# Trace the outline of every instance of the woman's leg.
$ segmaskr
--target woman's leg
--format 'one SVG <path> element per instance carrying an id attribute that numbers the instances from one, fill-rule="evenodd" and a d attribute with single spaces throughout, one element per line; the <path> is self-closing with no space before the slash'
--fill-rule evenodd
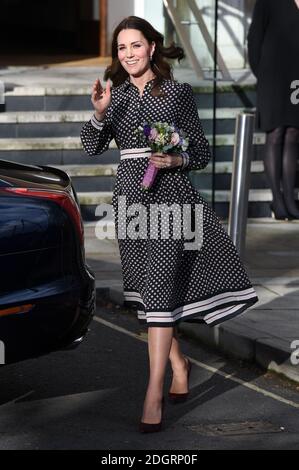
<path id="1" fill-rule="evenodd" d="M 182 353 L 180 348 L 177 327 L 174 327 L 174 332 L 172 340 L 170 353 L 169 356 L 170 361 L 173 372 L 173 377 L 171 386 L 169 390 L 172 393 L 188 393 L 188 379 L 187 375 L 188 371 L 187 361 Z"/>
<path id="2" fill-rule="evenodd" d="M 163 394 L 163 388 L 166 368 L 171 348 L 173 333 L 173 327 L 148 327 L 148 344 L 149 360 L 150 374 L 148 386 L 145 398 L 142 417 L 141 421 L 148 423 L 158 423 L 161 419 L 161 402 Z"/>
<path id="3" fill-rule="evenodd" d="M 296 179 L 297 162 L 299 158 L 299 128 L 289 127 L 286 130 L 284 143 L 283 158 L 283 193 L 285 204 L 289 213 L 294 217 L 299 218 L 299 210 L 296 204 L 295 200 L 294 191 Z"/>
<path id="4" fill-rule="evenodd" d="M 280 186 L 282 175 L 282 166 L 283 144 L 285 130 L 282 126 L 266 133 L 266 142 L 264 156 L 264 165 L 265 171 L 273 196 L 273 207 L 277 216 L 288 216 Z"/>

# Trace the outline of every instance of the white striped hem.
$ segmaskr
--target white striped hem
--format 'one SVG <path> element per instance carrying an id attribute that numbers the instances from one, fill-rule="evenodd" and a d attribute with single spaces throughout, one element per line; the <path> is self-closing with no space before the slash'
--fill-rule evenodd
<path id="1" fill-rule="evenodd" d="M 98 130 L 102 130 L 104 126 L 104 121 L 99 121 L 95 116 L 94 114 L 91 118 L 91 122 L 92 126 L 96 128 Z"/>
<path id="2" fill-rule="evenodd" d="M 143 158 L 147 158 L 151 155 L 152 151 L 150 147 L 146 147 L 142 148 L 124 149 L 120 150 L 120 158 L 121 160 L 126 159 Z"/>
<path id="3" fill-rule="evenodd" d="M 214 317 L 209 319 L 205 316 L 196 317 L 196 315 L 192 315 L 192 318 L 204 320 L 208 325 L 213 323 L 223 318 L 231 315 L 235 313 L 239 310 L 243 308 L 246 304 L 238 304 L 232 306 L 217 310 L 218 311 L 212 312 L 216 315 Z M 146 320 L 151 323 L 172 323 L 180 318 L 188 319 L 190 315 L 182 315 L 179 317 L 169 319 L 165 319 L 165 317 L 152 317 L 144 312 L 137 309 L 138 318 L 141 320 Z M 196 312 L 199 313 L 201 312 Z"/>
<path id="4" fill-rule="evenodd" d="M 237 312 L 238 310 L 243 309 L 243 307 L 247 305 L 245 304 L 239 304 L 213 312 L 213 314 L 207 315 L 203 317 L 205 322 L 208 324 L 211 324 L 227 316 Z M 213 317 L 209 316 L 211 315 L 215 315 Z"/>
<path id="5" fill-rule="evenodd" d="M 203 313 L 208 310 L 215 309 L 214 311 L 206 314 L 201 317 L 208 325 L 231 314 L 244 307 L 246 304 L 240 302 L 249 300 L 257 297 L 255 290 L 251 288 L 244 290 L 219 294 L 203 301 L 196 302 L 177 308 L 172 311 L 156 312 L 149 312 L 145 313 L 139 310 L 138 313 L 138 318 L 142 319 L 146 318 L 152 322 L 157 322 L 172 323 L 177 320 L 198 314 Z M 124 291 L 124 297 L 126 301 L 138 302 L 145 306 L 139 293 Z M 229 302 L 238 302 L 238 304 L 229 307 L 217 308 L 223 306 L 223 303 L 227 303 Z"/>

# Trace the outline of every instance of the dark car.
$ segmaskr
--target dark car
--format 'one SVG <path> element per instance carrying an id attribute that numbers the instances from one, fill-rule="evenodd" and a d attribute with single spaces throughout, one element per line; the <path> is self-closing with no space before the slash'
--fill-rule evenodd
<path id="1" fill-rule="evenodd" d="M 86 333 L 95 310 L 95 277 L 85 260 L 83 225 L 78 200 L 69 176 L 61 170 L 47 166 L 27 165 L 0 160 L 0 364 L 5 352 L 5 363 L 13 362 L 59 349 L 76 347 L 82 340 Z"/>

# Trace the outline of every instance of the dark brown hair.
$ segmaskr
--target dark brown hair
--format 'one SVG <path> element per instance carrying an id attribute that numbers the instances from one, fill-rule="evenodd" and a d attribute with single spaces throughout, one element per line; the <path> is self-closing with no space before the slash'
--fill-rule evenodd
<path id="1" fill-rule="evenodd" d="M 140 31 L 149 43 L 155 42 L 155 49 L 150 63 L 153 73 L 156 75 L 151 92 L 155 96 L 159 96 L 163 95 L 159 87 L 163 79 L 169 79 L 173 80 L 172 67 L 164 58 L 174 59 L 178 59 L 179 61 L 185 57 L 184 50 L 173 42 L 168 48 L 163 45 L 164 37 L 161 33 L 154 29 L 150 23 L 144 19 L 136 16 L 130 16 L 123 19 L 115 29 L 113 34 L 112 45 L 112 62 L 106 69 L 104 73 L 104 81 L 111 79 L 113 86 L 117 86 L 123 83 L 129 75 L 127 71 L 123 67 L 118 59 L 117 38 L 121 30 L 128 29 L 135 29 Z"/>

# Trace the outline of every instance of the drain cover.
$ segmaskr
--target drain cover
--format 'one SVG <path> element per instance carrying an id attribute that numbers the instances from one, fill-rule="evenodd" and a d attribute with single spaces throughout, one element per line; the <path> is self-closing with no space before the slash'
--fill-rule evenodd
<path id="1" fill-rule="evenodd" d="M 199 434 L 208 436 L 241 435 L 261 433 L 266 433 L 281 432 L 285 429 L 283 428 L 268 422 L 264 422 L 260 421 L 256 422 L 252 421 L 252 422 L 248 421 L 244 422 L 224 423 L 218 424 L 185 425 L 188 429 Z"/>

